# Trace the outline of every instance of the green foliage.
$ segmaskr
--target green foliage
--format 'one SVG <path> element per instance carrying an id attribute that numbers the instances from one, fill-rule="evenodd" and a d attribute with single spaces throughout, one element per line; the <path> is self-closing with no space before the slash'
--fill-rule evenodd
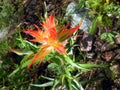
<path id="1" fill-rule="evenodd" d="M 0 90 L 30 90 L 28 89 L 29 87 L 29 83 L 31 80 L 29 78 L 29 74 L 30 74 L 28 70 L 24 69 L 19 70 L 19 72 L 15 73 L 12 77 L 8 76 L 13 70 L 18 68 L 19 67 L 17 63 L 16 65 L 10 57 L 6 57 L 4 58 L 0 58 L 0 61 L 1 59 L 2 63 L 0 63 Z"/>
<path id="2" fill-rule="evenodd" d="M 56 90 L 58 88 L 66 88 L 68 90 L 83 90 L 83 88 L 80 82 L 81 82 L 79 77 L 79 73 L 84 72 L 90 71 L 88 70 L 91 68 L 99 68 L 104 69 L 104 67 L 100 65 L 90 64 L 81 64 L 77 62 L 75 62 L 66 55 L 62 55 L 57 52 L 54 52 L 52 53 L 45 58 L 49 60 L 50 60 L 51 63 L 48 66 L 48 70 L 53 72 L 55 74 L 51 76 L 53 77 L 52 78 L 50 77 L 46 77 L 42 76 L 44 80 L 45 79 L 46 79 L 49 81 L 42 84 L 29 84 L 32 86 L 41 88 L 50 87 L 51 87 L 51 90 Z M 26 55 L 21 62 L 21 65 L 14 70 L 9 76 L 9 78 L 13 77 L 23 69 L 26 68 L 31 61 L 33 59 L 29 60 L 28 59 L 29 55 L 30 55 L 32 54 L 27 54 L 28 57 L 26 59 Z M 77 71 L 80 71 L 76 74 L 77 73 L 73 73 Z M 36 64 L 39 63 L 38 61 Z"/>
<path id="3" fill-rule="evenodd" d="M 13 5 L 9 2 L 7 3 L 3 1 L 0 1 L 0 30 L 2 30 L 2 28 L 6 27 L 12 24 L 14 20 L 12 19 L 15 19 L 14 15 L 15 9 Z"/>
<path id="4" fill-rule="evenodd" d="M 81 64 L 74 62 L 71 58 L 70 60 L 69 56 L 63 55 L 58 54 L 60 53 L 53 53 L 55 54 L 51 55 L 51 59 L 50 59 L 52 63 L 48 65 L 48 69 L 50 70 L 54 70 L 54 74 L 55 74 L 54 78 L 50 78 L 50 77 L 45 78 L 45 79 L 49 79 L 48 82 L 43 83 L 45 84 L 31 84 L 31 86 L 40 87 L 40 88 L 45 87 L 52 87 L 52 89 L 50 90 L 56 90 L 58 88 L 62 88 L 60 89 L 64 88 L 68 90 L 83 90 L 83 88 L 80 82 L 81 82 L 78 74 L 80 73 L 75 74 L 74 72 L 78 70 L 82 71 L 84 72 L 89 71 L 90 68 L 105 68 L 99 65 L 89 64 Z"/>
<path id="5" fill-rule="evenodd" d="M 118 33 L 114 31 L 110 32 L 107 32 L 103 33 L 100 37 L 101 40 L 107 40 L 108 43 L 112 44 L 116 43 L 114 41 L 114 36 Z"/>
<path id="6" fill-rule="evenodd" d="M 4 40 L 0 41 L 0 56 L 5 55 L 8 51 L 10 44 L 10 42 L 6 41 L 8 40 L 3 41 Z"/>
<path id="7" fill-rule="evenodd" d="M 18 21 L 17 23 L 19 16 L 18 14 L 22 13 L 22 8 L 23 10 L 22 5 L 21 1 L 23 0 L 0 0 L 0 30 L 2 30 L 6 27 L 13 25 L 17 25 Z M 17 8 L 16 10 L 16 6 L 12 3 L 17 3 L 18 10 Z"/>
<path id="8" fill-rule="evenodd" d="M 107 2 L 104 0 L 96 0 L 92 1 L 90 0 L 86 0 L 86 2 L 85 2 L 87 7 L 92 10 L 91 14 L 96 15 L 94 14 L 99 14 L 104 15 L 111 14 L 111 16 L 118 15 L 119 17 L 120 13 L 120 6 L 115 4 L 115 2 L 111 0 L 109 3 L 105 3 Z M 95 11 L 95 13 L 92 12 Z M 116 11 L 116 12 L 115 13 L 115 11 Z"/>
<path id="9" fill-rule="evenodd" d="M 91 25 L 90 28 L 89 32 L 92 36 L 93 35 L 96 33 L 97 26 L 99 23 L 99 28 L 101 26 L 100 23 L 102 20 L 102 16 L 100 15 L 98 16 L 93 20 Z"/>
<path id="10" fill-rule="evenodd" d="M 112 26 L 112 24 L 114 20 L 113 16 L 114 17 L 116 17 L 116 18 L 120 16 L 120 6 L 115 4 L 116 3 L 112 0 L 109 1 L 111 2 L 107 3 L 106 0 L 86 0 L 85 3 L 86 6 L 89 10 L 89 16 L 93 19 L 90 29 L 90 34 L 93 35 L 94 35 L 98 27 L 100 29 L 105 27 Z"/>
<path id="11" fill-rule="evenodd" d="M 17 10 L 15 10 L 15 6 L 13 4 L 13 0 L 0 0 L 0 33 L 3 32 L 4 35 L 4 32 L 8 33 L 8 35 L 7 33 L 5 37 L 2 37 L 1 35 L 0 42 L 0 56 L 3 55 L 5 55 L 9 50 L 9 48 L 11 45 L 12 42 L 12 48 L 14 46 L 12 41 L 8 39 L 7 35 L 10 36 L 9 35 L 9 30 L 11 34 L 12 33 L 16 32 L 15 31 L 11 32 L 14 28 L 15 29 L 16 26 L 18 22 L 17 23 L 18 17 L 17 19 L 18 15 L 18 11 L 19 13 L 22 12 L 21 8 L 20 8 Z M 16 2 L 15 0 L 14 3 Z M 3 29 L 4 31 L 2 31 Z M 18 6 L 19 8 L 19 5 Z"/>

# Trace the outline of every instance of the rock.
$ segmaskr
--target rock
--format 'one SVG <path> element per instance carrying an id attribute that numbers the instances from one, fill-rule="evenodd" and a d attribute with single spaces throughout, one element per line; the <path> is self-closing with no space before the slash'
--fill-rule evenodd
<path id="1" fill-rule="evenodd" d="M 2 39 L 6 39 L 8 37 L 6 37 L 9 31 L 8 32 L 8 28 L 4 28 L 6 29 L 0 31 L 0 41 Z"/>
<path id="2" fill-rule="evenodd" d="M 89 9 L 82 8 L 80 9 L 76 3 L 77 2 L 71 2 L 68 6 L 66 10 L 65 19 L 72 21 L 71 22 L 71 27 L 75 27 L 81 20 L 83 22 L 80 28 L 78 29 L 85 31 L 83 32 L 87 32 L 88 34 L 90 26 L 92 22 L 91 21 L 87 16 L 88 10 Z"/>
<path id="3" fill-rule="evenodd" d="M 112 66 L 111 65 L 110 70 L 113 71 L 116 76 L 114 77 L 119 77 L 120 73 L 120 68 L 119 64 L 116 64 Z"/>
<path id="4" fill-rule="evenodd" d="M 92 50 L 93 42 L 93 37 L 87 33 L 86 32 L 83 36 L 83 37 L 80 44 L 81 50 L 82 51 L 83 51 L 87 52 Z"/>
<path id="5" fill-rule="evenodd" d="M 118 34 L 115 36 L 115 40 L 116 44 L 120 44 L 120 34 Z"/>
<path id="6" fill-rule="evenodd" d="M 16 33 L 15 29 L 14 28 L 16 27 L 12 26 L 7 26 L 9 27 L 6 27 L 1 30 L 0 31 L 0 41 L 5 40 L 12 37 L 13 34 Z"/>

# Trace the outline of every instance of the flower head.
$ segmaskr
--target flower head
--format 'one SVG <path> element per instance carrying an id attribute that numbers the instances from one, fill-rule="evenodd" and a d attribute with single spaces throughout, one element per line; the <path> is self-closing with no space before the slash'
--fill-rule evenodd
<path id="1" fill-rule="evenodd" d="M 61 29 L 57 30 L 56 31 L 57 22 L 54 21 L 54 16 L 51 14 L 47 19 L 46 17 L 46 21 L 43 21 L 42 24 L 43 30 L 41 30 L 37 25 L 33 25 L 35 26 L 37 30 L 25 30 L 24 32 L 28 34 L 29 34 L 35 38 L 30 41 L 41 43 L 43 45 L 40 45 L 40 49 L 38 51 L 35 55 L 33 59 L 28 66 L 29 69 L 33 63 L 37 61 L 35 60 L 40 60 L 40 63 L 44 60 L 45 56 L 49 54 L 53 49 L 57 51 L 62 54 L 66 54 L 66 52 L 64 42 L 66 39 L 70 38 L 75 31 L 78 30 L 82 23 L 81 23 L 75 27 L 74 28 L 66 29 L 69 27 L 62 26 Z"/>

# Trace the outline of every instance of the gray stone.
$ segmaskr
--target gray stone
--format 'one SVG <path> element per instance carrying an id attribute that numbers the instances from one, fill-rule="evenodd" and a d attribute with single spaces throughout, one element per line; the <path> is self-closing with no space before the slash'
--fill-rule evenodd
<path id="1" fill-rule="evenodd" d="M 66 10 L 65 19 L 67 19 L 67 21 L 71 21 L 71 27 L 75 27 L 81 20 L 83 22 L 81 27 L 78 29 L 85 31 L 83 32 L 87 32 L 88 34 L 90 26 L 92 22 L 91 21 L 87 15 L 87 14 L 89 10 L 84 8 L 80 9 L 76 3 L 77 2 L 71 2 L 68 6 Z"/>
<path id="2" fill-rule="evenodd" d="M 9 38 L 12 38 L 12 35 L 17 32 L 15 30 L 14 28 L 16 27 L 12 26 L 9 26 L 7 27 L 2 28 L 2 30 L 0 30 L 0 41 L 3 40 L 5 40 Z"/>
<path id="3" fill-rule="evenodd" d="M 7 30 L 4 30 L 0 31 L 0 40 L 3 39 L 5 39 L 6 38 L 8 34 L 8 30 L 5 28 Z"/>

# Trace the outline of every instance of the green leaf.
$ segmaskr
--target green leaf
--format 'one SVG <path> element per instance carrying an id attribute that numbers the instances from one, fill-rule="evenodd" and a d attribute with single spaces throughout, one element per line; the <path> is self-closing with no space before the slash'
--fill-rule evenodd
<path id="1" fill-rule="evenodd" d="M 28 65 L 32 60 L 33 59 L 29 60 L 28 60 L 20 65 L 20 67 L 19 67 L 12 72 L 8 77 L 10 77 L 16 74 L 19 70 L 24 68 L 28 66 Z"/>
<path id="2" fill-rule="evenodd" d="M 75 87 L 79 89 L 77 90 L 84 90 L 82 86 L 78 81 L 74 79 L 73 81 L 76 85 L 78 87 Z"/>
<path id="3" fill-rule="evenodd" d="M 22 69 L 28 66 L 28 64 L 34 59 L 29 59 L 31 60 L 28 60 L 25 62 L 21 64 L 21 69 Z"/>
<path id="4" fill-rule="evenodd" d="M 41 76 L 42 78 L 52 81 L 54 81 L 54 79 L 49 77 Z"/>
<path id="5" fill-rule="evenodd" d="M 93 20 L 91 26 L 90 25 L 90 30 L 89 31 L 90 35 L 94 35 L 94 34 L 96 31 L 97 27 L 96 22 L 97 24 L 97 18 Z"/>
<path id="6" fill-rule="evenodd" d="M 64 55 L 64 60 L 69 64 L 74 67 L 78 69 L 80 69 L 84 71 L 89 71 L 87 69 L 80 66 L 76 63 L 75 63 L 66 55 Z"/>
<path id="7" fill-rule="evenodd" d="M 16 49 L 11 49 L 11 51 L 18 55 L 26 55 L 33 54 L 33 52 L 31 51 L 26 50 L 22 50 L 18 49 L 20 50 Z"/>
<path id="8" fill-rule="evenodd" d="M 59 66 L 57 65 L 59 64 L 53 63 L 52 63 L 48 65 L 48 68 L 53 68 L 53 69 Z"/>
<path id="9" fill-rule="evenodd" d="M 18 68 L 16 69 L 8 76 L 9 78 L 17 73 L 20 69 L 21 68 Z"/>
<path id="10" fill-rule="evenodd" d="M 105 68 L 105 67 L 101 65 L 91 64 L 79 64 L 79 66 L 87 69 L 94 68 Z"/>
<path id="11" fill-rule="evenodd" d="M 46 87 L 53 86 L 53 81 L 48 82 L 43 84 L 30 84 L 31 86 L 40 87 Z"/>
<path id="12" fill-rule="evenodd" d="M 66 89 L 68 90 L 72 90 L 72 83 L 71 79 L 67 78 L 64 78 L 66 79 Z"/>
<path id="13" fill-rule="evenodd" d="M 94 35 L 96 32 L 98 25 L 97 27 L 97 23 L 101 23 L 102 21 L 102 15 L 98 15 L 92 22 L 91 27 L 90 25 L 90 30 L 89 31 L 90 35 Z"/>
<path id="14" fill-rule="evenodd" d="M 103 40 L 107 38 L 107 33 L 103 33 L 100 37 L 101 40 Z"/>
<path id="15" fill-rule="evenodd" d="M 56 81 L 55 79 L 52 87 L 52 90 L 57 90 L 55 88 L 59 83 L 60 81 L 56 79 Z"/>

